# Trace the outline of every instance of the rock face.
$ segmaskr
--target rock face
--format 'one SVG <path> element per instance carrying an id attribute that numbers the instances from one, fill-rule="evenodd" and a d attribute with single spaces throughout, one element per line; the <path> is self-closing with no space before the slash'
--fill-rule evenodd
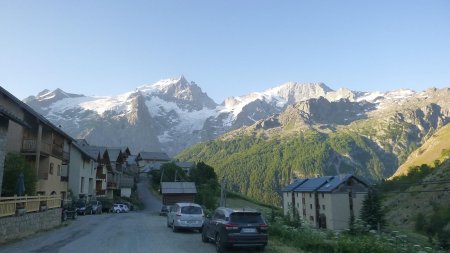
<path id="1" fill-rule="evenodd" d="M 190 145 L 215 138 L 230 131 L 253 125 L 258 129 L 268 130 L 290 125 L 295 128 L 312 127 L 334 131 L 336 127 L 349 125 L 353 122 L 376 118 L 385 120 L 383 115 L 389 115 L 391 122 L 405 122 L 417 126 L 408 133 L 413 136 L 426 136 L 431 130 L 447 123 L 449 116 L 449 89 L 440 90 L 432 89 L 419 93 L 408 90 L 403 90 L 381 93 L 356 92 L 346 89 L 334 91 L 322 83 L 311 83 L 301 84 L 292 82 L 261 92 L 255 92 L 244 96 L 228 98 L 220 105 L 215 102 L 194 83 L 182 77 L 162 80 L 150 85 L 141 86 L 130 92 L 112 97 L 92 97 L 67 93 L 59 89 L 52 91 L 44 90 L 36 96 L 30 96 L 23 101 L 29 105 L 75 138 L 85 138 L 89 142 L 98 145 L 120 146 L 127 145 L 136 153 L 142 150 L 153 151 L 163 151 L 173 156 Z M 411 139 L 422 140 L 418 137 Z"/>

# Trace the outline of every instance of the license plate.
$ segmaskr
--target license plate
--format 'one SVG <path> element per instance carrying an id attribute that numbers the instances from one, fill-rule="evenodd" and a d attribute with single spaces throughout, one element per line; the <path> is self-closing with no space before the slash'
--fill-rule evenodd
<path id="1" fill-rule="evenodd" d="M 256 231 L 256 229 L 254 228 L 242 228 L 241 232 L 244 233 L 255 233 Z"/>
<path id="2" fill-rule="evenodd" d="M 192 224 L 197 223 L 196 221 L 187 221 L 188 224 Z"/>

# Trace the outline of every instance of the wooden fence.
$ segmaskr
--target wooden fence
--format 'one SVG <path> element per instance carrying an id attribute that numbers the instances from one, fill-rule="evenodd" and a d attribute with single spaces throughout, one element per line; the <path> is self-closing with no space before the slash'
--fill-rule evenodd
<path id="1" fill-rule="evenodd" d="M 47 209 L 59 208 L 61 205 L 61 201 L 60 196 L 55 195 L 47 196 L 43 196 L 37 195 L 39 196 L 24 196 L 4 197 L 0 197 L 0 217 L 11 216 L 16 215 L 16 210 L 23 210 L 23 212 L 36 212 L 46 208 Z"/>

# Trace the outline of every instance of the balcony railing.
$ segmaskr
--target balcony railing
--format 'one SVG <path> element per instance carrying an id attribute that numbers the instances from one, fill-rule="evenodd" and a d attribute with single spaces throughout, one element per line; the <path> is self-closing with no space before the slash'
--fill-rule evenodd
<path id="1" fill-rule="evenodd" d="M 96 193 L 97 198 L 98 197 L 105 196 L 106 194 L 106 190 L 97 190 Z"/>
<path id="2" fill-rule="evenodd" d="M 96 180 L 106 180 L 106 174 L 96 174 Z"/>
<path id="3" fill-rule="evenodd" d="M 108 182 L 107 185 L 107 189 L 117 189 L 117 183 L 115 182 Z"/>
<path id="4" fill-rule="evenodd" d="M 58 157 L 63 157 L 63 147 L 59 145 L 53 144 L 52 147 L 52 154 Z"/>
<path id="5" fill-rule="evenodd" d="M 35 139 L 24 139 L 22 143 L 22 152 L 28 152 L 36 153 L 37 151 L 37 140 Z M 51 154 L 52 146 L 50 143 L 44 142 L 42 140 L 40 148 L 41 152 L 47 154 Z"/>
<path id="6" fill-rule="evenodd" d="M 25 210 L 25 212 L 35 212 L 40 211 L 41 206 L 46 206 L 47 209 L 59 208 L 61 205 L 61 201 L 60 196 L 54 195 L 49 196 L 24 196 L 4 197 L 0 197 L 0 217 L 11 216 L 15 215 L 17 210 Z"/>

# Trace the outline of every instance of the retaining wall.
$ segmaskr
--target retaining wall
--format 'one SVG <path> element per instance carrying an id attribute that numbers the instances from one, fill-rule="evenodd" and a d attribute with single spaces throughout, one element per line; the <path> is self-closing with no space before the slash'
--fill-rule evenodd
<path id="1" fill-rule="evenodd" d="M 61 211 L 60 207 L 55 209 L 50 209 L 46 211 L 42 212 L 31 213 L 27 213 L 21 216 L 15 216 L 0 218 L 0 244 L 5 242 L 22 238 L 33 234 L 37 232 L 50 229 L 59 226 L 61 223 Z"/>

